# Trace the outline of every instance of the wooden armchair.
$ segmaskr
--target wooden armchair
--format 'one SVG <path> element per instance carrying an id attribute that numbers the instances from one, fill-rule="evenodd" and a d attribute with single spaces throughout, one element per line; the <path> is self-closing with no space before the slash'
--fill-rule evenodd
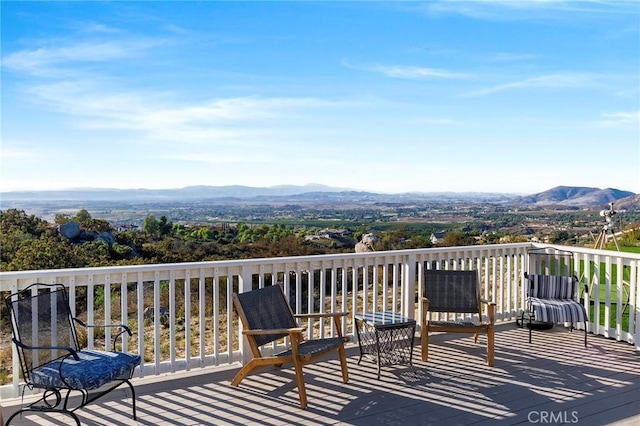
<path id="1" fill-rule="evenodd" d="M 58 284 L 34 284 L 21 291 L 6 297 L 5 302 L 10 313 L 13 337 L 12 341 L 16 347 L 26 388 L 43 390 L 39 399 L 20 409 L 8 418 L 7 425 L 17 416 L 30 411 L 44 413 L 59 413 L 69 416 L 80 426 L 80 421 L 75 411 L 94 401 L 122 385 L 127 385 L 131 393 L 132 403 L 132 419 L 136 420 L 135 392 L 131 380 L 135 367 L 140 364 L 141 359 L 139 355 L 116 351 L 116 340 L 125 333 L 131 335 L 129 328 L 124 325 L 91 326 L 72 316 L 65 287 Z M 118 327 L 120 330 L 113 340 L 113 349 L 103 351 L 82 349 L 79 343 L 76 325 L 83 327 Z M 70 396 L 79 393 L 81 397 L 78 405 L 72 406 Z"/>
<path id="2" fill-rule="evenodd" d="M 429 332 L 436 332 L 474 333 L 474 342 L 477 342 L 478 334 L 483 333 L 487 335 L 487 365 L 493 366 L 494 360 L 495 310 L 495 303 L 481 299 L 477 271 L 425 270 L 424 293 L 422 298 L 423 314 L 421 324 L 422 361 L 427 361 L 428 355 Z M 428 319 L 430 312 L 464 314 L 472 314 L 471 319 L 465 318 L 459 320 L 443 321 L 432 321 Z M 486 305 L 488 321 L 483 321 L 481 305 Z"/>
<path id="3" fill-rule="evenodd" d="M 271 365 L 278 366 L 290 362 L 294 365 L 301 408 L 307 408 L 307 397 L 302 367 L 313 362 L 333 352 L 337 352 L 341 363 L 342 379 L 344 383 L 348 383 L 348 375 L 344 344 L 349 339 L 342 336 L 341 323 L 340 319 L 348 313 L 319 313 L 294 315 L 286 299 L 283 291 L 279 285 L 275 285 L 239 294 L 233 293 L 233 303 L 243 325 L 243 333 L 247 340 L 253 355 L 253 359 L 243 366 L 231 382 L 231 386 L 238 386 L 242 380 L 254 370 Z M 298 326 L 295 318 L 312 318 L 333 317 L 338 336 L 327 338 L 308 340 L 303 339 L 304 328 Z M 267 356 L 262 355 L 261 346 L 284 338 L 288 337 L 290 347 L 282 352 Z"/>

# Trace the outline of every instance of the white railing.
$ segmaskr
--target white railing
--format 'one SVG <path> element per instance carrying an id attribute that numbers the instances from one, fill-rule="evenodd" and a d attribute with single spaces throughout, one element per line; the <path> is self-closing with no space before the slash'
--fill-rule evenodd
<path id="1" fill-rule="evenodd" d="M 205 366 L 226 364 L 242 360 L 245 347 L 235 315 L 226 315 L 232 311 L 231 294 L 277 283 L 282 284 L 296 312 L 348 311 L 352 314 L 343 320 L 342 329 L 354 338 L 353 317 L 354 312 L 391 311 L 419 319 L 422 307 L 415 301 L 422 290 L 422 271 L 426 268 L 479 270 L 483 295 L 495 301 L 497 321 L 511 321 L 520 314 L 525 298 L 523 272 L 571 273 L 589 288 L 589 297 L 582 299 L 592 312 L 588 331 L 635 345 L 640 351 L 640 282 L 639 276 L 640 255 L 563 246 L 543 246 L 527 243 L 422 249 L 351 254 L 92 268 L 9 272 L 0 272 L 0 292 L 15 292 L 37 282 L 64 284 L 68 289 L 72 311 L 89 323 L 125 323 L 133 330 L 133 336 L 122 341 L 122 350 L 143 354 L 138 376 L 184 371 Z M 0 387 L 0 399 L 19 395 L 19 362 L 13 349 L 12 384 Z M 567 250 L 572 251 L 569 262 L 550 255 L 541 261 L 530 256 L 531 250 L 548 247 L 548 251 Z M 307 324 L 308 333 L 325 336 L 335 333 L 333 324 L 316 320 Z M 112 337 L 108 327 L 104 336 L 94 334 L 93 329 L 88 329 L 87 346 L 92 348 Z M 10 342 L 0 342 L 5 348 Z"/>

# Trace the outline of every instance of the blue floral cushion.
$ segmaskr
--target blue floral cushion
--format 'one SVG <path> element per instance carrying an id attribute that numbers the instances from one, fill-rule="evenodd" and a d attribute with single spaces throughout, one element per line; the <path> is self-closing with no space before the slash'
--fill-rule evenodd
<path id="1" fill-rule="evenodd" d="M 33 370 L 31 376 L 31 382 L 35 385 L 42 387 L 65 388 L 90 390 L 98 388 L 116 379 L 126 379 L 130 378 L 135 367 L 139 365 L 141 360 L 139 355 L 118 352 L 87 350 L 82 350 L 77 353 L 80 359 L 76 360 L 73 356 L 66 357 L 63 361 L 57 360 L 44 365 Z"/>

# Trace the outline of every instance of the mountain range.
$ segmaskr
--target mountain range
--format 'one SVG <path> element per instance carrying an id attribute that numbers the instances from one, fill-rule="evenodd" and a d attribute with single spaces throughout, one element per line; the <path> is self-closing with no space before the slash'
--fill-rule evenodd
<path id="1" fill-rule="evenodd" d="M 177 189 L 100 189 L 82 188 L 66 190 L 0 192 L 0 206 L 6 202 L 45 201 L 86 201 L 149 202 L 159 202 L 209 200 L 233 202 L 242 200 L 292 202 L 407 202 L 411 201 L 452 202 L 479 202 L 512 205 L 559 206 L 576 207 L 603 207 L 612 202 L 629 209 L 640 209 L 640 197 L 632 192 L 609 188 L 604 189 L 585 187 L 558 186 L 543 192 L 525 196 L 505 193 L 462 192 L 438 192 L 386 194 L 338 188 L 315 184 L 301 186 L 293 185 L 285 185 L 269 187 L 253 187 L 236 185 L 228 186 L 193 186 Z"/>
<path id="2" fill-rule="evenodd" d="M 519 197 L 515 200 L 517 204 L 551 205 L 566 206 L 584 207 L 604 205 L 636 195 L 632 192 L 609 188 L 603 189 L 584 187 L 580 187 L 558 186 L 543 192 L 527 196 L 523 196 Z"/>

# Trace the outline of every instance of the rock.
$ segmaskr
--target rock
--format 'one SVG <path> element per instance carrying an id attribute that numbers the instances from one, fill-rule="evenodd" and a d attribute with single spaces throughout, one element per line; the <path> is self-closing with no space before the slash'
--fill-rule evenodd
<path id="1" fill-rule="evenodd" d="M 360 242 L 357 243 L 355 247 L 355 252 L 358 253 L 371 252 L 375 251 L 374 247 L 375 243 L 379 240 L 379 237 L 374 234 L 369 233 L 364 235 L 363 236 Z"/>
<path id="2" fill-rule="evenodd" d="M 109 232 L 103 232 L 99 234 L 97 238 L 102 240 L 106 242 L 109 246 L 113 245 L 114 242 L 115 244 L 115 238 L 113 234 Z"/>
<path id="3" fill-rule="evenodd" d="M 80 234 L 80 227 L 77 223 L 73 221 L 69 221 L 69 222 L 59 225 L 59 233 L 64 237 L 70 240 L 77 238 Z"/>

